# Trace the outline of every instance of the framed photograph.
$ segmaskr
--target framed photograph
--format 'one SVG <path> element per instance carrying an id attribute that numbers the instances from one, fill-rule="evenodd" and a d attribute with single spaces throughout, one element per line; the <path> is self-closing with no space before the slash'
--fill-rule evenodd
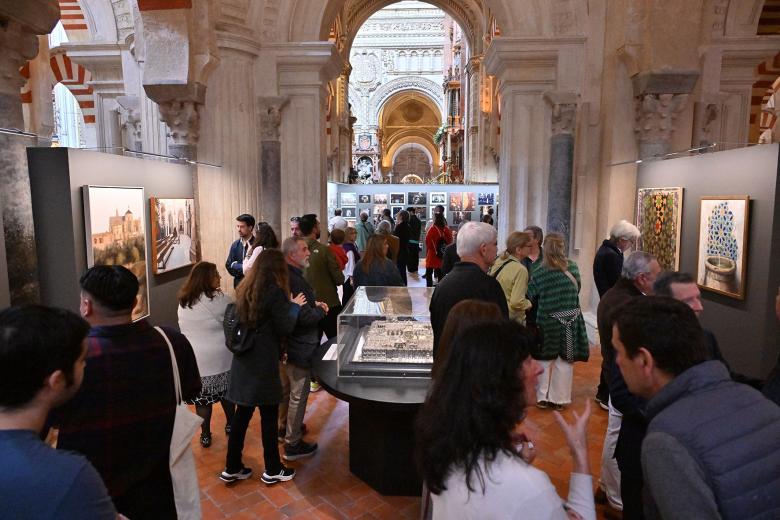
<path id="1" fill-rule="evenodd" d="M 353 227 L 354 228 L 356 223 L 356 219 L 345 219 L 347 222 L 349 227 Z"/>
<path id="2" fill-rule="evenodd" d="M 635 249 L 653 254 L 657 259 L 662 269 L 675 271 L 679 270 L 680 260 L 681 225 L 683 193 L 683 188 L 679 187 L 671 188 L 643 188 L 638 190 L 636 224 L 640 232 Z"/>
<path id="3" fill-rule="evenodd" d="M 340 198 L 341 206 L 355 206 L 357 202 L 357 197 L 356 193 L 341 193 Z"/>
<path id="4" fill-rule="evenodd" d="M 749 205 L 750 201 L 748 196 L 714 196 L 712 197 L 702 197 L 700 204 L 697 270 L 697 282 L 700 288 L 741 300 L 745 299 L 745 291 L 749 221 Z"/>
<path id="5" fill-rule="evenodd" d="M 444 192 L 433 192 L 429 194 L 430 198 L 430 205 L 447 205 L 447 194 Z"/>
<path id="6" fill-rule="evenodd" d="M 346 219 L 355 219 L 356 217 L 356 208 L 354 207 L 342 207 L 342 217 Z"/>
<path id="7" fill-rule="evenodd" d="M 153 260 L 152 265 L 154 274 L 159 274 L 180 268 L 189 266 L 197 262 L 197 248 L 196 218 L 194 206 L 194 199 L 166 199 L 152 197 L 150 201 L 150 207 L 152 239 L 151 243 Z"/>
<path id="8" fill-rule="evenodd" d="M 381 215 L 384 210 L 388 208 L 387 204 L 374 204 L 373 210 L 373 214 L 376 215 Z"/>
<path id="9" fill-rule="evenodd" d="M 401 205 L 405 204 L 405 194 L 403 193 L 391 193 L 390 196 L 390 204 L 393 205 Z"/>
<path id="10" fill-rule="evenodd" d="M 423 205 L 427 204 L 427 194 L 424 192 L 409 192 L 407 195 L 407 205 Z"/>
<path id="11" fill-rule="evenodd" d="M 478 205 L 495 205 L 495 200 L 494 193 L 478 193 Z"/>
<path id="12" fill-rule="evenodd" d="M 374 194 L 373 196 L 373 200 L 374 204 L 387 204 L 388 202 L 388 195 L 386 194 Z"/>
<path id="13" fill-rule="evenodd" d="M 449 199 L 449 211 L 463 211 L 463 197 L 464 193 L 460 192 L 451 192 Z"/>
<path id="14" fill-rule="evenodd" d="M 404 207 L 402 206 L 391 206 L 391 213 L 393 218 L 395 219 L 398 213 L 404 209 Z"/>
<path id="15" fill-rule="evenodd" d="M 358 196 L 358 200 L 359 204 L 370 204 L 371 202 L 371 196 L 367 194 L 362 194 Z"/>
<path id="16" fill-rule="evenodd" d="M 467 221 L 472 221 L 472 216 L 470 211 L 457 211 L 455 212 L 451 212 L 451 216 L 452 220 L 449 225 L 458 227 L 462 222 Z"/>
<path id="17" fill-rule="evenodd" d="M 145 204 L 144 189 L 140 187 L 120 187 L 88 185 L 82 187 L 85 221 L 85 230 L 88 268 L 95 265 L 122 265 L 135 274 L 139 282 L 138 302 L 132 312 L 132 319 L 136 321 L 149 316 L 149 294 L 146 239 Z"/>
<path id="18" fill-rule="evenodd" d="M 494 217 L 495 215 L 495 210 L 494 206 L 490 205 L 486 205 L 488 206 L 482 206 L 480 210 L 480 214 L 482 215 L 486 215 L 490 214 L 491 209 L 493 212 Z"/>
<path id="19" fill-rule="evenodd" d="M 432 219 L 434 218 L 435 208 L 436 207 L 430 207 L 429 210 L 429 218 Z M 443 213 L 443 214 L 446 220 L 447 216 L 447 211 L 446 207 Z"/>

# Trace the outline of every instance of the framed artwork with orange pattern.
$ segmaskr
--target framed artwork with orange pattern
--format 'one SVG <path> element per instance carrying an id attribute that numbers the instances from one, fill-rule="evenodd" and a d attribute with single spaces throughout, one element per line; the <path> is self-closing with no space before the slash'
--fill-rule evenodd
<path id="1" fill-rule="evenodd" d="M 654 254 L 663 270 L 679 270 L 680 261 L 681 227 L 683 196 L 683 187 L 673 187 L 669 188 L 642 188 L 638 190 L 636 224 L 641 234 L 636 245 L 636 249 Z"/>

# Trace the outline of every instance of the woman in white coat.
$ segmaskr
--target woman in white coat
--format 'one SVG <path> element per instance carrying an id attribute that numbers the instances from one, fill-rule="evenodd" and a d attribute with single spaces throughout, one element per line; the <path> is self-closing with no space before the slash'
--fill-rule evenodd
<path id="1" fill-rule="evenodd" d="M 197 414 L 203 419 L 200 441 L 204 448 L 210 447 L 212 440 L 210 426 L 213 404 L 220 401 L 226 416 L 226 434 L 230 433 L 230 423 L 235 409 L 234 405 L 224 399 L 228 384 L 232 353 L 226 348 L 223 327 L 223 317 L 230 300 L 220 289 L 220 277 L 215 264 L 208 262 L 198 262 L 192 269 L 185 283 L 178 293 L 178 318 L 180 330 L 187 338 L 192 346 L 202 380 L 202 390 L 199 396 L 186 403 L 195 405 Z"/>

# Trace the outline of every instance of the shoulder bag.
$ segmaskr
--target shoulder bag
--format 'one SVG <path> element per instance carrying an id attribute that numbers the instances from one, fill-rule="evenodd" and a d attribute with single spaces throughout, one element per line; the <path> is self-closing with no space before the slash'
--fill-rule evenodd
<path id="1" fill-rule="evenodd" d="M 183 401 L 178 366 L 173 346 L 164 331 L 159 327 L 154 327 L 165 339 L 170 352 L 177 403 L 172 437 L 170 444 L 169 464 L 177 516 L 180 520 L 201 519 L 200 492 L 195 462 L 191 446 L 191 441 L 202 422 L 202 418 L 192 412 Z"/>

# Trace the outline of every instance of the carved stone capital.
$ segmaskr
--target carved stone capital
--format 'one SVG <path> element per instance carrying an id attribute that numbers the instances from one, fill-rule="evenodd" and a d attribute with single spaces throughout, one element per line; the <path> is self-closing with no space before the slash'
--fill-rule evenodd
<path id="1" fill-rule="evenodd" d="M 161 120 L 166 123 L 170 131 L 170 136 L 174 145 L 196 145 L 199 137 L 200 110 L 202 106 L 200 103 L 186 100 L 184 101 L 175 100 L 164 102 L 159 104 L 159 111 Z"/>
<path id="2" fill-rule="evenodd" d="M 689 94 L 644 94 L 636 97 L 636 117 L 635 132 L 639 143 L 670 143 L 674 129 L 674 120 L 685 107 Z"/>
<path id="3" fill-rule="evenodd" d="M 549 91 L 544 94 L 544 99 L 552 106 L 552 135 L 565 134 L 573 134 L 575 125 L 577 105 L 579 100 L 579 95 L 572 92 Z"/>
<path id="4" fill-rule="evenodd" d="M 715 135 L 715 130 L 717 126 L 716 122 L 719 117 L 721 108 L 720 103 L 704 101 L 698 101 L 694 103 L 693 142 L 694 146 L 702 147 L 710 145 L 719 137 Z"/>
<path id="5" fill-rule="evenodd" d="M 280 139 L 281 111 L 288 99 L 284 97 L 260 97 L 257 99 L 258 109 L 258 119 L 261 141 L 277 141 Z"/>

